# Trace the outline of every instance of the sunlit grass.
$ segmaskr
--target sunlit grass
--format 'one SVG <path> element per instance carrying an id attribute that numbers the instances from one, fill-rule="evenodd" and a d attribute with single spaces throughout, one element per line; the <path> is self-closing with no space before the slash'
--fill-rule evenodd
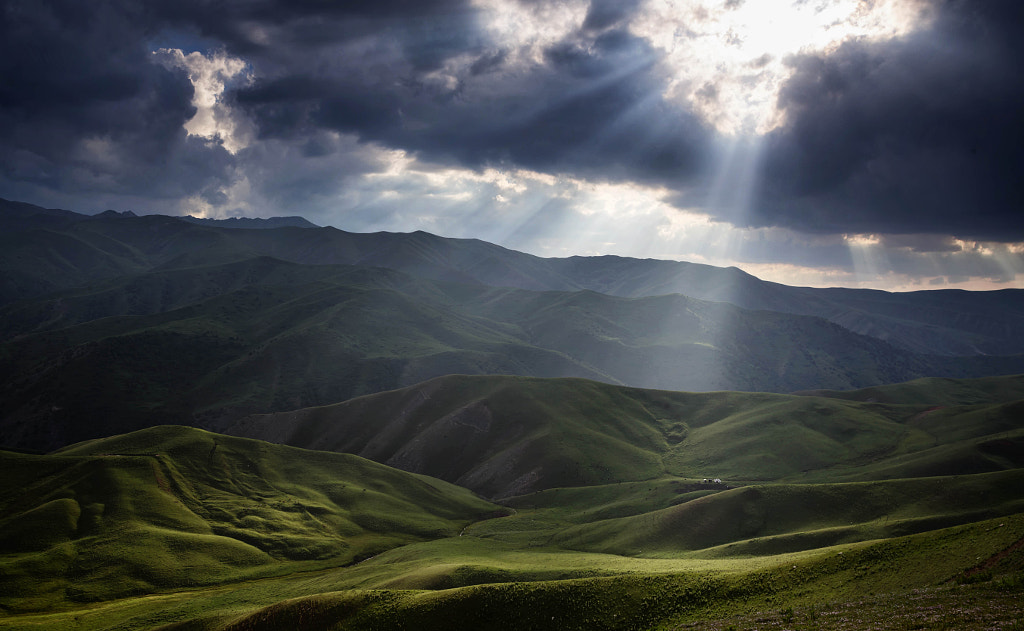
<path id="1" fill-rule="evenodd" d="M 758 624 L 806 625 L 791 628 L 847 628 L 888 615 L 908 620 L 916 613 L 929 613 L 936 620 L 957 621 L 957 612 L 978 608 L 1003 619 L 1019 609 L 1021 557 L 1000 560 L 991 567 L 996 577 L 970 583 L 956 580 L 963 568 L 990 560 L 1024 536 L 1024 515 L 889 540 L 780 555 L 724 559 L 638 559 L 544 548 L 532 549 L 466 536 L 423 542 L 390 551 L 351 567 L 317 570 L 220 586 L 113 601 L 59 613 L 0 618 L 0 626 L 11 628 L 62 628 L 73 622 L 83 629 L 148 628 L 172 621 L 192 620 L 195 629 L 286 628 L 300 618 L 320 629 L 342 624 L 347 629 L 395 628 L 404 625 L 421 629 L 520 628 L 682 628 L 723 629 L 761 620 Z"/>
<path id="2" fill-rule="evenodd" d="M 955 608 L 996 616 L 1024 586 L 1024 469 L 1014 466 L 1019 441 L 1013 379 L 956 388 L 946 408 L 779 395 L 699 394 L 622 389 L 586 381 L 451 377 L 408 390 L 354 400 L 364 424 L 403 414 L 414 424 L 452 415 L 475 436 L 519 426 L 517 442 L 534 432 L 550 451 L 518 451 L 530 464 L 550 468 L 544 484 L 494 505 L 457 486 L 343 454 L 304 450 L 179 427 L 162 427 L 85 442 L 46 456 L 0 452 L 0 627 L 34 629 L 202 629 L 212 631 L 293 628 L 394 629 L 583 629 L 726 628 L 731 625 L 785 626 L 864 622 L 939 605 L 951 609 L 928 624 L 959 624 Z M 312 437 L 330 433 L 331 409 L 320 408 L 307 432 Z M 411 434 L 375 426 L 374 434 L 402 446 Z M 433 452 L 421 441 L 422 455 L 457 463 L 458 451 Z M 493 455 L 502 442 L 490 437 L 468 451 Z M 803 450 L 786 445 L 786 434 L 802 436 Z M 704 480 L 721 471 L 741 474 L 718 482 Z M 507 462 L 494 475 L 518 476 Z M 523 421 L 503 427 L 502 413 Z M 776 452 L 790 465 L 775 470 Z"/>

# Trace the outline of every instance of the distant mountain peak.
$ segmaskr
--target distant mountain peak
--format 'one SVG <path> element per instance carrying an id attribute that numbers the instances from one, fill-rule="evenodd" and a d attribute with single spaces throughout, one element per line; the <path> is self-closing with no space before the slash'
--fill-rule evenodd
<path id="1" fill-rule="evenodd" d="M 267 229 L 284 227 L 317 228 L 321 227 L 300 216 L 289 216 L 265 218 L 235 217 L 224 219 L 201 218 L 187 215 L 179 218 L 185 221 L 195 224 L 220 227 L 247 229 Z"/>
<path id="2" fill-rule="evenodd" d="M 110 209 L 109 209 L 95 215 L 93 217 L 102 218 L 134 218 L 139 216 L 131 210 L 120 212 Z"/>

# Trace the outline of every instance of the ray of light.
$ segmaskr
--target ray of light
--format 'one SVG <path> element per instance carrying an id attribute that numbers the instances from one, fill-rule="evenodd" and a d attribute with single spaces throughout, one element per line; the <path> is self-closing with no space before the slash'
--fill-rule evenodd
<path id="1" fill-rule="evenodd" d="M 890 265 L 880 238 L 875 235 L 858 235 L 844 235 L 844 240 L 849 250 L 856 282 L 864 283 L 879 278 L 882 274 L 890 269 Z"/>

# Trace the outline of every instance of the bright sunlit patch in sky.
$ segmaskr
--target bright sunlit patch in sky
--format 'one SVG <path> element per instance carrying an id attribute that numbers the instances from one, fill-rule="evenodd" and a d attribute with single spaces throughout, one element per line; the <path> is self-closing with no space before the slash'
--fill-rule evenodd
<path id="1" fill-rule="evenodd" d="M 710 123 L 723 133 L 765 133 L 782 122 L 775 106 L 780 86 L 790 75 L 791 70 L 786 64 L 786 57 L 801 52 L 827 51 L 850 39 L 859 38 L 878 40 L 899 36 L 922 24 L 922 6 L 913 0 L 738 0 L 718 1 L 651 0 L 644 11 L 630 24 L 633 32 L 648 39 L 665 53 L 676 75 L 667 91 L 670 96 L 686 101 Z"/>
<path id="2" fill-rule="evenodd" d="M 882 241 L 880 237 L 876 235 L 866 234 L 847 234 L 843 236 L 843 240 L 852 248 L 865 248 L 880 245 Z"/>
<path id="3" fill-rule="evenodd" d="M 566 2 L 552 2 L 522 3 L 516 0 L 472 0 L 472 4 L 482 11 L 483 25 L 491 40 L 500 46 L 512 48 L 513 58 L 534 63 L 542 63 L 544 49 L 560 41 L 580 27 L 586 16 L 589 4 L 586 0 L 570 0 Z"/>
<path id="4" fill-rule="evenodd" d="M 222 143 L 225 149 L 233 154 L 247 146 L 251 141 L 252 134 L 245 121 L 240 119 L 222 99 L 227 83 L 234 81 L 247 81 L 247 65 L 243 60 L 232 57 L 221 51 L 205 56 L 199 52 L 193 52 L 186 55 L 182 50 L 162 48 L 153 53 L 157 60 L 166 67 L 185 69 L 194 90 L 192 104 L 196 109 L 196 114 L 184 125 L 189 134 Z"/>

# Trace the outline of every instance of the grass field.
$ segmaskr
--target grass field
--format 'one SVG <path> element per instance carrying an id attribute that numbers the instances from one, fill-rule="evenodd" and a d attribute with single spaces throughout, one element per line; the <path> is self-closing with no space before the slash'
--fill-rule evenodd
<path id="1" fill-rule="evenodd" d="M 910 616 L 917 623 L 915 599 L 932 603 L 930 612 L 949 622 L 970 603 L 982 601 L 991 613 L 1010 623 L 1019 617 L 1024 575 L 1020 554 L 999 557 L 1024 537 L 1024 517 L 1019 515 L 921 534 L 786 555 L 724 559 L 641 559 L 567 552 L 552 548 L 526 549 L 467 536 L 401 547 L 352 567 L 319 570 L 234 582 L 229 585 L 167 592 L 42 614 L 28 614 L 0 619 L 3 628 L 142 628 L 219 629 L 400 629 L 579 629 L 772 628 L 758 621 L 776 621 L 781 628 L 795 628 L 786 622 L 805 622 L 801 628 L 832 628 L 830 621 Z M 880 628 L 985 628 L 972 619 L 961 626 L 885 626 Z M 967 574 L 971 568 L 984 568 L 981 574 Z"/>
<path id="2" fill-rule="evenodd" d="M 477 470 L 489 473 L 477 478 L 508 492 L 524 474 L 507 450 L 543 469 L 518 494 L 505 492 L 496 504 L 464 487 L 348 454 L 309 450 L 175 426 L 163 426 L 81 443 L 44 455 L 0 451 L 0 629 L 165 629 L 213 631 L 271 629 L 1020 629 L 1024 598 L 1024 495 L 1018 377 L 972 382 L 918 382 L 891 389 L 884 404 L 865 392 L 840 397 L 649 392 L 572 380 L 455 377 L 346 403 L 368 422 L 366 444 L 438 467 L 449 466 L 453 480 Z M 310 422 L 285 427 L 329 440 L 358 433 L 359 425 L 332 427 L 333 408 L 308 411 Z M 728 472 L 721 483 L 706 480 L 700 471 Z"/>

